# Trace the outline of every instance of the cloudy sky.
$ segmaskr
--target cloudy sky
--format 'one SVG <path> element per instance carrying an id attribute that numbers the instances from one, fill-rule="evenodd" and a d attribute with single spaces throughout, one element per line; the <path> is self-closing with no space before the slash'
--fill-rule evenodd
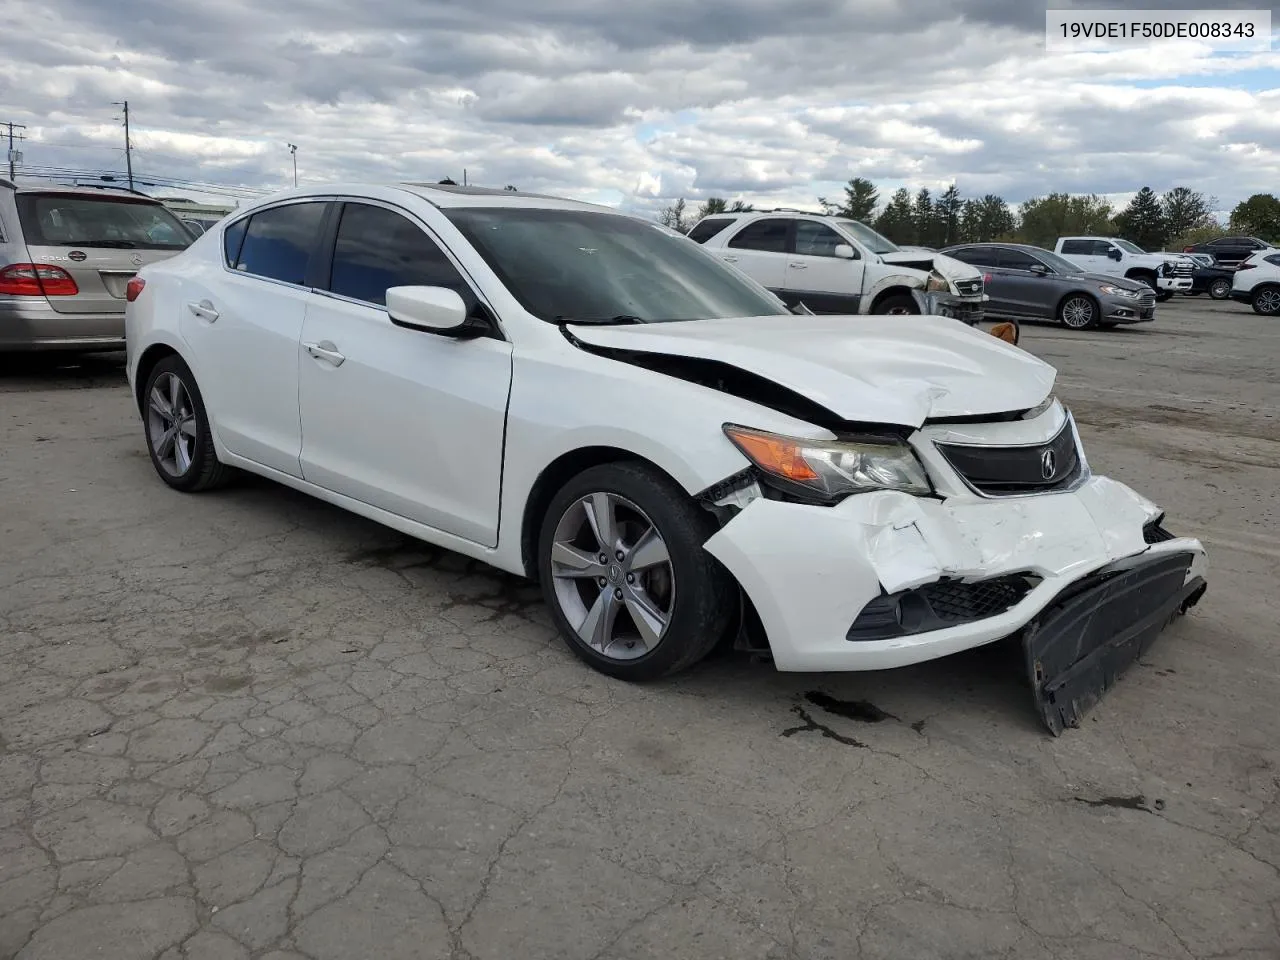
<path id="1" fill-rule="evenodd" d="M 5 39 L 0 66 L 0 120 L 25 124 L 24 166 L 33 171 L 124 170 L 118 101 L 130 101 L 136 176 L 277 188 L 291 181 L 288 141 L 298 145 L 299 181 L 462 178 L 481 184 L 549 191 L 652 213 L 673 198 L 721 196 L 779 205 L 811 205 L 853 175 L 870 177 L 887 193 L 899 185 L 939 187 L 955 181 L 965 195 L 995 192 L 1014 202 L 1053 190 L 1117 195 L 1185 183 L 1216 197 L 1224 210 L 1249 193 L 1280 188 L 1280 52 L 1216 54 L 1186 47 L 1096 54 L 1046 53 L 1043 3 L 1026 0 L 683 0 L 356 0 L 0 0 Z M 1125 2 L 1082 0 L 1083 8 L 1272 8 L 1261 0 Z"/>

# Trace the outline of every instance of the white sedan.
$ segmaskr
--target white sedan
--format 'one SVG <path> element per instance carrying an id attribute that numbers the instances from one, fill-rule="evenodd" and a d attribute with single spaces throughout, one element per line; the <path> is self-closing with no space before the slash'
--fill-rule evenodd
<path id="1" fill-rule="evenodd" d="M 869 670 L 912 664 L 1015 635 L 1022 640 L 1040 712 L 1054 733 L 1073 723 L 1116 673 L 1204 591 L 1202 545 L 1165 532 L 1159 508 L 1121 483 L 1091 474 L 1069 411 L 1051 395 L 1056 371 L 1029 354 L 948 318 L 798 317 L 768 292 L 683 237 L 604 207 L 506 191 L 404 184 L 297 189 L 263 201 L 218 223 L 176 258 L 144 267 L 127 289 L 127 367 L 157 475 L 179 491 L 208 490 L 239 469 L 258 473 L 421 539 L 540 581 L 554 619 L 570 648 L 593 667 L 622 679 L 647 680 L 688 667 L 729 636 L 770 655 L 780 671 Z"/>

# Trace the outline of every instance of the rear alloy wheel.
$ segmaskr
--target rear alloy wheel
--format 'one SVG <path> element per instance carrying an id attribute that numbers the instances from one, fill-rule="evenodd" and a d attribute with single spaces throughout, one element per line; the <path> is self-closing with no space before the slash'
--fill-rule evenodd
<path id="1" fill-rule="evenodd" d="M 917 315 L 921 312 L 914 298 L 909 295 L 903 295 L 899 294 L 886 297 L 876 305 L 875 314 L 880 315 Z"/>
<path id="2" fill-rule="evenodd" d="M 1092 298 L 1082 295 L 1074 295 L 1065 299 L 1059 307 L 1059 319 L 1061 323 L 1071 329 L 1078 330 L 1088 329 L 1097 324 L 1099 312 L 1097 305 Z"/>
<path id="3" fill-rule="evenodd" d="M 1208 291 L 1211 298 L 1215 300 L 1223 300 L 1229 298 L 1232 288 L 1231 281 L 1224 279 L 1217 279 L 1210 284 Z"/>
<path id="4" fill-rule="evenodd" d="M 620 679 L 640 681 L 658 678 L 691 666 L 706 655 L 722 637 L 735 609 L 733 579 L 702 546 L 714 529 L 710 516 L 694 505 L 682 490 L 654 468 L 636 463 L 614 463 L 588 469 L 566 484 L 549 505 L 539 541 L 539 575 L 552 616 L 571 650 L 595 669 Z"/>
<path id="5" fill-rule="evenodd" d="M 155 469 L 165 484 L 184 492 L 197 492 L 223 485 L 231 477 L 231 470 L 217 460 L 204 404 L 193 375 L 183 360 L 176 355 L 164 358 L 153 369 L 148 379 L 143 396 L 143 412 L 148 450 Z"/>
<path id="6" fill-rule="evenodd" d="M 1265 287 L 1254 292 L 1251 303 L 1254 311 L 1259 314 L 1269 316 L 1280 314 L 1280 287 Z"/>

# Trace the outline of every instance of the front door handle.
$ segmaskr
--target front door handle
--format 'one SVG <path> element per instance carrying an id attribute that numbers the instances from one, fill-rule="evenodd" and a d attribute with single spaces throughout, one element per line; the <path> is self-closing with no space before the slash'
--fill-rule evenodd
<path id="1" fill-rule="evenodd" d="M 788 265 L 793 269 L 807 269 L 807 264 L 803 263 L 793 262 Z"/>
<path id="2" fill-rule="evenodd" d="M 332 342 L 327 340 L 316 343 L 304 343 L 305 348 L 311 357 L 325 361 L 338 368 L 347 359 L 340 353 Z"/>
<path id="3" fill-rule="evenodd" d="M 220 315 L 209 300 L 206 299 L 199 302 L 188 302 L 187 307 L 192 314 L 211 323 L 217 320 Z"/>
<path id="4" fill-rule="evenodd" d="M 733 263 L 738 262 L 739 257 L 733 256 L 726 256 L 722 258 L 724 262 Z"/>

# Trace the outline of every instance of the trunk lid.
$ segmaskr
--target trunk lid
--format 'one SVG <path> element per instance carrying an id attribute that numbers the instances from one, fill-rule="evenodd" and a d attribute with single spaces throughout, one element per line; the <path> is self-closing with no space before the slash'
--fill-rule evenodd
<path id="1" fill-rule="evenodd" d="M 59 267 L 73 278 L 79 291 L 75 295 L 46 297 L 53 310 L 66 314 L 124 313 L 127 282 L 142 266 L 171 257 L 189 245 L 192 237 L 174 216 L 156 201 L 140 197 L 97 196 L 83 191 L 23 191 L 16 198 L 22 232 L 31 262 Z"/>

